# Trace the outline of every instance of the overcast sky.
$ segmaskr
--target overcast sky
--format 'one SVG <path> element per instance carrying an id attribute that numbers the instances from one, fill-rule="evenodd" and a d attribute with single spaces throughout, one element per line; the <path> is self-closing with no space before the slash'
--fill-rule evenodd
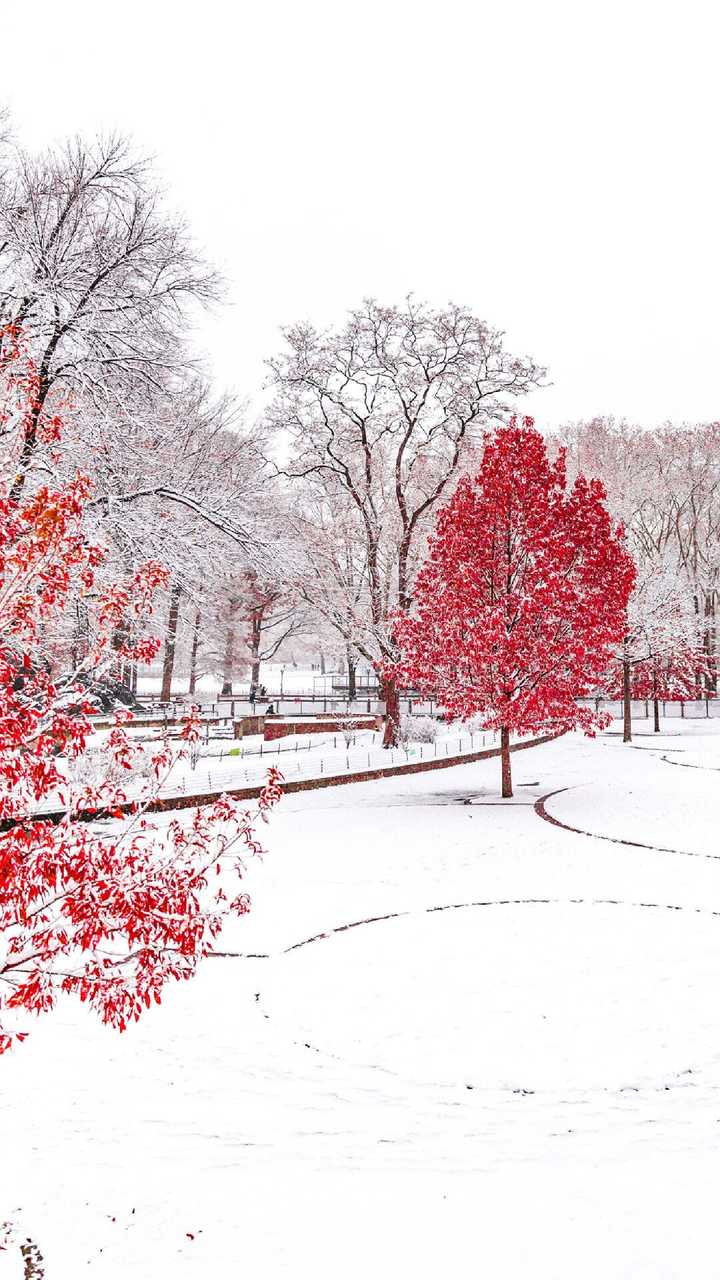
<path id="1" fill-rule="evenodd" d="M 76 132 L 120 129 L 153 154 L 174 205 L 186 213 L 197 239 L 229 278 L 230 305 L 203 325 L 201 336 L 220 382 L 252 396 L 263 382 L 263 358 L 279 347 L 279 325 L 302 319 L 331 324 L 367 295 L 394 302 L 410 291 L 434 303 L 460 301 L 506 332 L 508 347 L 548 365 L 553 386 L 534 395 L 529 406 L 542 426 L 607 412 L 641 421 L 720 418 L 718 195 L 718 33 L 714 3 L 617 0 L 384 1 L 298 0 L 184 4 L 181 0 L 40 0 L 39 4 L 2 13 L 0 99 L 10 105 L 17 139 L 31 149 Z"/>

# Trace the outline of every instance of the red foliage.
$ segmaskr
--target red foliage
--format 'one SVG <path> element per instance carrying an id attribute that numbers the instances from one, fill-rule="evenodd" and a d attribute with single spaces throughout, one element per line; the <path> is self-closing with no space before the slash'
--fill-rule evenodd
<path id="1" fill-rule="evenodd" d="M 635 576 L 634 564 L 604 505 L 604 490 L 599 481 L 580 478 L 567 489 L 563 454 L 551 464 L 542 437 L 527 418 L 520 427 L 514 420 L 487 437 L 479 476 L 463 480 L 442 512 L 415 590 L 415 611 L 399 617 L 394 632 L 403 657 L 396 670 L 401 682 L 441 701 L 451 719 L 465 719 L 480 713 L 486 726 L 510 733 L 579 727 L 590 733 L 601 723 L 591 710 L 579 707 L 575 699 L 591 691 L 610 663 L 612 646 L 622 640 L 626 607 Z M 510 795 L 509 756 L 505 751 L 503 792 Z"/>
<path id="2" fill-rule="evenodd" d="M 159 1002 L 166 981 L 191 977 L 230 914 L 243 915 L 249 908 L 248 894 L 235 892 L 244 854 L 261 852 L 253 827 L 279 800 L 281 775 L 272 769 L 254 814 L 226 798 L 159 829 L 148 818 L 147 809 L 179 756 L 199 739 L 198 719 L 192 714 L 183 729 L 180 754 L 165 740 L 146 753 L 123 726 L 133 717 L 123 712 L 99 749 L 79 675 L 100 674 L 120 655 L 145 662 L 157 652 L 158 642 L 145 631 L 155 590 L 167 580 L 163 567 L 155 563 L 144 564 L 127 580 L 102 591 L 95 577 L 104 552 L 88 541 L 82 523 L 90 483 L 81 475 L 68 483 L 38 487 L 15 502 L 0 490 L 0 1054 L 25 1034 L 14 1026 L 15 1009 L 39 1013 L 53 1008 L 60 993 L 74 993 L 94 1007 L 103 1020 L 122 1030 L 154 1001 Z M 55 678 L 43 652 L 69 603 L 92 601 L 95 636 L 80 668 Z M 24 360 L 14 334 L 4 345 L 0 333 L 0 372 L 17 400 L 11 411 L 22 422 L 20 395 L 32 393 L 33 372 L 13 371 Z M 133 816 L 101 827 L 87 818 L 100 811 L 112 814 L 126 798 L 126 784 L 142 757 L 145 780 L 136 791 Z M 60 822 L 42 818 L 42 808 L 65 811 Z M 96 776 L 77 778 L 84 765 Z M 11 412 L 0 403 L 0 421 Z"/>

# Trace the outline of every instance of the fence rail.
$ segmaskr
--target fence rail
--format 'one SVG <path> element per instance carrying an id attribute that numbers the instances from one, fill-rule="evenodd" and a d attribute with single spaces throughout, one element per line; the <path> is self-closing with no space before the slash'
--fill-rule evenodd
<path id="1" fill-rule="evenodd" d="M 331 695 L 295 695 L 251 701 L 241 697 L 196 701 L 202 718 L 208 720 L 234 720 L 255 714 L 263 714 L 271 706 L 275 714 L 285 717 L 334 713 L 350 715 L 385 714 L 385 702 L 375 697 L 364 697 L 353 700 Z M 136 713 L 136 718 L 162 724 L 185 716 L 193 699 L 179 699 L 163 704 L 155 696 L 143 695 L 139 699 L 143 710 Z M 720 718 L 720 698 L 703 698 L 683 702 L 661 701 L 660 708 L 662 716 L 684 718 Z M 436 716 L 443 709 L 436 701 L 407 696 L 401 698 L 400 714 Z M 581 704 L 610 712 L 615 720 L 623 717 L 623 701 L 600 697 L 579 699 Z M 653 715 L 652 700 L 632 700 L 631 717 L 647 719 Z M 101 721 L 108 716 L 97 716 Z"/>
<path id="2" fill-rule="evenodd" d="M 695 700 L 681 701 L 660 700 L 660 714 L 667 718 L 690 719 L 703 719 L 720 718 L 720 699 L 710 698 L 703 698 Z M 583 705 L 590 706 L 610 713 L 614 719 L 622 719 L 624 713 L 622 700 L 602 698 L 588 698 L 577 700 Z M 653 715 L 653 701 L 641 699 L 631 701 L 631 718 L 636 719 L 651 719 Z"/>
<path id="3" fill-rule="evenodd" d="M 141 717 L 161 721 L 177 718 L 186 715 L 191 705 L 199 705 L 202 717 L 216 719 L 238 719 L 256 714 L 264 714 L 271 705 L 276 714 L 283 716 L 297 716 L 336 712 L 349 715 L 385 714 L 385 702 L 372 695 L 353 699 L 331 695 L 299 695 L 256 699 L 254 703 L 244 697 L 205 699 L 182 698 L 163 703 L 153 696 L 141 695 L 138 699 L 142 707 Z M 403 696 L 401 703 L 401 713 L 434 715 L 437 709 L 436 701 Z"/>

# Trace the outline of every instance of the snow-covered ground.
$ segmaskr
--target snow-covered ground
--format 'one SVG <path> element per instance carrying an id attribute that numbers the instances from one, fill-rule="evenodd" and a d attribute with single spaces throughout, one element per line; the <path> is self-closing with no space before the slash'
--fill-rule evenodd
<path id="1" fill-rule="evenodd" d="M 498 761 L 286 797 L 265 834 L 270 853 L 249 872 L 255 909 L 222 940 L 233 956 L 209 960 L 195 982 L 169 992 L 164 1004 L 122 1038 L 104 1029 L 72 1003 L 38 1024 L 24 1047 L 0 1060 L 0 1215 L 36 1241 L 45 1257 L 47 1280 L 266 1277 L 446 1276 L 570 1280 L 716 1278 L 716 1185 L 720 1162 L 720 847 L 717 831 L 720 724 L 672 721 L 660 739 L 648 733 L 624 747 L 616 731 L 593 742 L 574 735 L 514 757 L 515 800 L 498 801 Z M 0 1255 L 1 1280 L 22 1276 L 18 1253 Z"/>

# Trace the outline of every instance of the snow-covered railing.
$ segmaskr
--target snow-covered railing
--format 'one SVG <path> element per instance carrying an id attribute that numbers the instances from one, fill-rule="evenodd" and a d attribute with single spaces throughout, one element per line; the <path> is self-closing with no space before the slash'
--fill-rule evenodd
<path id="1" fill-rule="evenodd" d="M 221 758 L 200 757 L 193 768 L 188 760 L 179 763 L 158 792 L 159 800 L 180 799 L 195 795 L 219 794 L 262 785 L 265 781 L 269 764 L 277 764 L 287 782 L 356 775 L 388 768 L 411 767 L 421 763 L 461 758 L 498 745 L 498 735 L 490 731 L 452 734 L 430 743 L 413 743 L 387 750 L 380 746 L 380 735 L 373 735 L 378 741 L 347 747 L 342 742 L 342 735 L 333 735 L 338 746 L 326 741 L 319 749 L 308 750 L 301 745 L 278 747 L 290 740 L 280 740 L 244 756 L 227 753 Z M 124 789 L 129 803 L 140 793 L 141 783 L 134 787 L 130 781 Z M 55 806 L 49 797 L 36 813 L 53 813 Z"/>
<path id="2" fill-rule="evenodd" d="M 720 718 L 720 698 L 710 698 L 681 701 L 660 700 L 660 713 L 663 717 L 685 719 Z M 615 719 L 623 719 L 623 704 L 621 700 L 604 698 L 595 698 L 577 699 L 580 703 L 608 713 Z M 631 719 L 651 719 L 653 715 L 653 700 L 633 699 L 631 703 Z"/>
<path id="3" fill-rule="evenodd" d="M 385 704 L 373 694 L 350 699 L 334 695 L 309 695 L 270 695 L 252 702 L 245 696 L 204 698 L 200 695 L 196 701 L 204 717 L 239 719 L 250 715 L 264 713 L 269 705 L 279 715 L 308 715 L 337 712 L 345 714 L 384 714 Z M 140 695 L 141 710 L 135 713 L 138 719 L 156 719 L 160 721 L 184 716 L 194 699 L 188 697 L 161 703 L 157 698 Z M 402 714 L 434 715 L 438 709 L 434 701 L 403 696 L 399 705 Z"/>

